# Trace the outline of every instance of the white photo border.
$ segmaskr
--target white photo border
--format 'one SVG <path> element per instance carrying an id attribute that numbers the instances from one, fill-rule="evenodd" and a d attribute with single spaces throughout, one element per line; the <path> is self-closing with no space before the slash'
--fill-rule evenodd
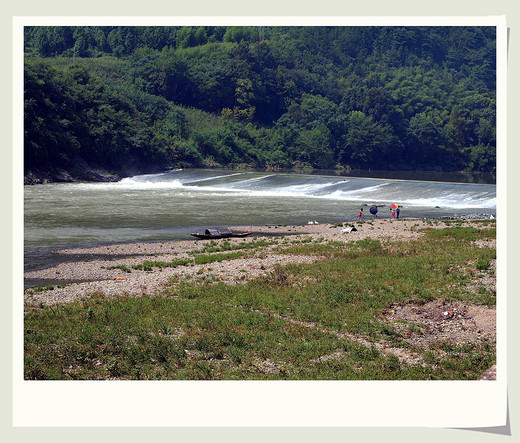
<path id="1" fill-rule="evenodd" d="M 13 17 L 13 30 L 13 280 L 13 426 L 18 427 L 171 427 L 442 427 L 471 428 L 505 426 L 507 411 L 507 327 L 506 322 L 507 288 L 506 194 L 507 140 L 507 30 L 505 16 L 449 17 L 218 17 L 191 16 L 175 17 L 94 17 Z M 23 26 L 78 26 L 118 25 L 123 26 L 245 25 L 344 26 L 495 26 L 497 30 L 497 353 L 497 380 L 491 381 L 237 381 L 24 381 L 23 376 L 23 59 Z"/>

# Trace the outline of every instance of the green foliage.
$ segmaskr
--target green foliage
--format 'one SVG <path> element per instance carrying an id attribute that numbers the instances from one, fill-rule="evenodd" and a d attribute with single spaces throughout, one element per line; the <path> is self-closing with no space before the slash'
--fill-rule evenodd
<path id="1" fill-rule="evenodd" d="M 476 264 L 476 268 L 479 270 L 486 270 L 488 269 L 490 265 L 490 261 L 489 258 L 482 256 L 481 256 L 477 259 Z"/>
<path id="2" fill-rule="evenodd" d="M 113 265 L 115 266 L 110 266 L 106 268 L 107 270 L 116 269 L 122 270 L 122 271 L 127 273 L 131 273 L 131 269 L 129 268 L 125 265 Z"/>
<path id="3" fill-rule="evenodd" d="M 208 42 L 208 37 L 204 28 L 202 27 L 195 28 L 191 27 L 182 27 L 178 32 L 176 36 L 177 47 L 184 48 L 196 46 L 204 44 Z"/>
<path id="4" fill-rule="evenodd" d="M 206 264 L 228 260 L 233 260 L 242 258 L 245 256 L 244 252 L 236 251 L 237 252 L 232 252 L 221 254 L 216 255 L 204 254 L 197 256 L 193 259 L 195 264 Z"/>
<path id="5" fill-rule="evenodd" d="M 155 268 L 161 268 L 172 267 L 174 268 L 180 266 L 185 266 L 193 262 L 189 259 L 177 259 L 169 262 L 159 261 L 155 261 L 147 260 L 140 264 L 131 266 L 133 269 L 145 271 L 151 271 Z"/>
<path id="6" fill-rule="evenodd" d="M 455 240 L 475 241 L 479 238 L 496 238 L 496 227 L 483 229 L 475 227 L 470 227 L 456 226 L 454 227 L 449 227 L 442 229 L 428 229 L 426 233 L 428 238 L 435 239 L 447 238 Z"/>
<path id="7" fill-rule="evenodd" d="M 232 42 L 251 41 L 259 39 L 259 34 L 253 27 L 241 26 L 236 27 L 227 27 L 226 32 L 223 37 L 223 41 L 228 42 Z"/>
<path id="8" fill-rule="evenodd" d="M 494 172 L 496 163 L 495 33 L 490 27 L 150 27 L 26 27 L 25 120 L 26 170 L 57 166 L 69 169 L 77 157 L 122 174 L 129 169 L 144 172 L 176 166 L 248 166 L 273 169 L 333 168 L 434 169 Z"/>

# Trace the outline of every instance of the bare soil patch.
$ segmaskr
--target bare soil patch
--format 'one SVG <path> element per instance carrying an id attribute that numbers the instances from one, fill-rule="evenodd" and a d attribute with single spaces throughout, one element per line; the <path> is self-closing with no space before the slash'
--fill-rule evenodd
<path id="1" fill-rule="evenodd" d="M 486 341 L 494 345 L 496 341 L 496 311 L 494 307 L 472 305 L 459 302 L 445 302 L 433 301 L 425 304 L 409 304 L 403 305 L 395 304 L 385 310 L 382 316 L 382 320 L 394 326 L 411 344 L 426 347 L 442 343 L 448 343 L 456 345 Z"/>

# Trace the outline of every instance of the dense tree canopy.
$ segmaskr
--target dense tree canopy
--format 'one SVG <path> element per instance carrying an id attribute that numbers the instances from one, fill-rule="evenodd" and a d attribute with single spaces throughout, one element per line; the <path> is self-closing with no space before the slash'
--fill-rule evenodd
<path id="1" fill-rule="evenodd" d="M 496 146 L 495 28 L 489 27 L 140 27 L 25 27 L 25 171 L 58 166 L 66 169 L 79 159 L 121 174 L 160 170 L 175 166 L 245 166 L 263 168 L 351 168 L 494 171 Z"/>

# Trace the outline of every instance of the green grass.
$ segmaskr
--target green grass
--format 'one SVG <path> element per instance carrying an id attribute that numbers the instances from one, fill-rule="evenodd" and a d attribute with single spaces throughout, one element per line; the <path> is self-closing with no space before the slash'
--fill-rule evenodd
<path id="1" fill-rule="evenodd" d="M 193 262 L 193 260 L 187 259 L 177 259 L 168 262 L 160 261 L 155 261 L 147 260 L 137 265 L 133 265 L 132 268 L 133 269 L 144 271 L 153 271 L 154 268 L 176 267 L 181 266 L 186 266 Z"/>
<path id="2" fill-rule="evenodd" d="M 105 269 L 109 270 L 118 269 L 124 271 L 122 272 L 130 273 L 132 272 L 130 268 L 129 268 L 125 265 L 116 265 L 112 266 L 109 266 Z"/>
<path id="3" fill-rule="evenodd" d="M 191 251 L 190 254 L 194 258 L 181 258 L 170 261 L 152 260 L 147 260 L 139 264 L 132 266 L 132 269 L 144 271 L 151 271 L 162 268 L 206 264 L 228 260 L 233 260 L 247 257 L 248 254 L 241 250 L 249 250 L 260 249 L 264 247 L 277 244 L 276 240 L 270 241 L 262 240 L 232 244 L 227 240 L 220 242 L 212 240 L 200 250 Z M 106 269 L 120 269 L 126 272 L 132 272 L 129 268 L 123 265 L 116 265 Z"/>
<path id="4" fill-rule="evenodd" d="M 363 363 L 360 374 L 376 373 L 379 379 L 397 379 L 401 371 L 400 365 L 375 351 L 348 340 L 343 340 L 319 331 L 288 325 L 283 321 L 263 314 L 192 299 L 184 300 L 159 297 L 143 297 L 130 299 L 117 298 L 109 300 L 91 299 L 82 303 L 65 306 L 53 312 L 48 307 L 39 313 L 41 323 L 38 332 L 26 336 L 26 351 L 25 373 L 27 379 L 92 379 L 103 378 L 154 379 L 317 379 L 347 379 L 359 376 L 354 369 Z M 335 352 L 345 353 L 348 357 L 339 362 L 319 362 L 318 358 Z M 35 348 L 43 352 L 35 353 Z"/>
<path id="5" fill-rule="evenodd" d="M 178 259 L 167 262 L 163 261 L 153 261 L 147 260 L 140 264 L 131 266 L 133 269 L 145 271 L 152 271 L 156 268 L 161 268 L 185 266 L 206 264 L 228 260 L 233 260 L 243 258 L 247 255 L 244 252 L 239 251 L 220 254 L 200 254 L 194 257 L 194 258 Z M 114 266 L 114 268 L 121 268 L 121 266 Z"/>
<path id="6" fill-rule="evenodd" d="M 443 238 L 455 240 L 475 241 L 478 239 L 487 239 L 496 238 L 496 228 L 489 228 L 481 229 L 471 226 L 468 227 L 464 226 L 457 226 L 455 227 L 448 227 L 443 229 L 427 230 L 429 238 L 434 239 L 439 239 Z"/>
<path id="7" fill-rule="evenodd" d="M 243 258 L 247 256 L 245 252 L 237 251 L 235 252 L 224 253 L 216 255 L 204 254 L 199 255 L 194 258 L 194 264 L 206 264 L 223 261 L 229 260 L 233 260 Z"/>
<path id="8" fill-rule="evenodd" d="M 39 286 L 27 289 L 27 292 L 30 293 L 37 293 L 45 291 L 53 290 L 57 288 L 61 288 L 65 286 L 65 284 L 54 285 L 50 284 L 51 285 Z"/>
<path id="9" fill-rule="evenodd" d="M 214 282 L 198 283 L 194 280 L 169 287 L 164 293 L 153 296 L 106 298 L 98 294 L 78 302 L 52 307 L 26 308 L 25 329 L 37 332 L 25 335 L 25 379 L 343 379 L 347 380 L 428 379 L 475 379 L 495 362 L 495 349 L 487 343 L 457 346 L 441 344 L 425 350 L 407 342 L 407 335 L 381 320 L 380 314 L 393 303 L 423 303 L 433 300 L 459 300 L 469 303 L 495 305 L 495 293 L 484 288 L 469 290 L 481 272 L 489 272 L 490 263 L 496 256 L 495 249 L 476 247 L 474 240 L 488 238 L 494 229 L 450 227 L 443 229 L 428 229 L 424 238 L 408 242 L 384 242 L 369 239 L 345 244 L 340 242 L 287 244 L 278 246 L 278 252 L 319 255 L 327 258 L 311 264 L 277 266 L 267 275 L 240 285 L 229 285 Z M 425 363 L 412 365 L 351 339 L 348 334 L 403 349 L 416 351 Z M 164 266 L 178 266 L 196 262 L 202 264 L 239 258 L 251 252 L 233 250 L 219 254 L 201 254 L 180 261 L 147 263 L 142 269 Z M 410 333 L 421 329 L 421 325 L 410 323 L 406 329 Z"/>
<path id="10" fill-rule="evenodd" d="M 277 239 L 271 240 L 267 240 L 261 239 L 259 240 L 248 241 L 244 240 L 243 242 L 233 244 L 227 240 L 219 241 L 212 240 L 208 243 L 200 250 L 192 251 L 191 254 L 196 255 L 202 253 L 212 253 L 230 251 L 248 249 L 256 249 L 261 248 L 267 246 L 279 244 Z"/>

